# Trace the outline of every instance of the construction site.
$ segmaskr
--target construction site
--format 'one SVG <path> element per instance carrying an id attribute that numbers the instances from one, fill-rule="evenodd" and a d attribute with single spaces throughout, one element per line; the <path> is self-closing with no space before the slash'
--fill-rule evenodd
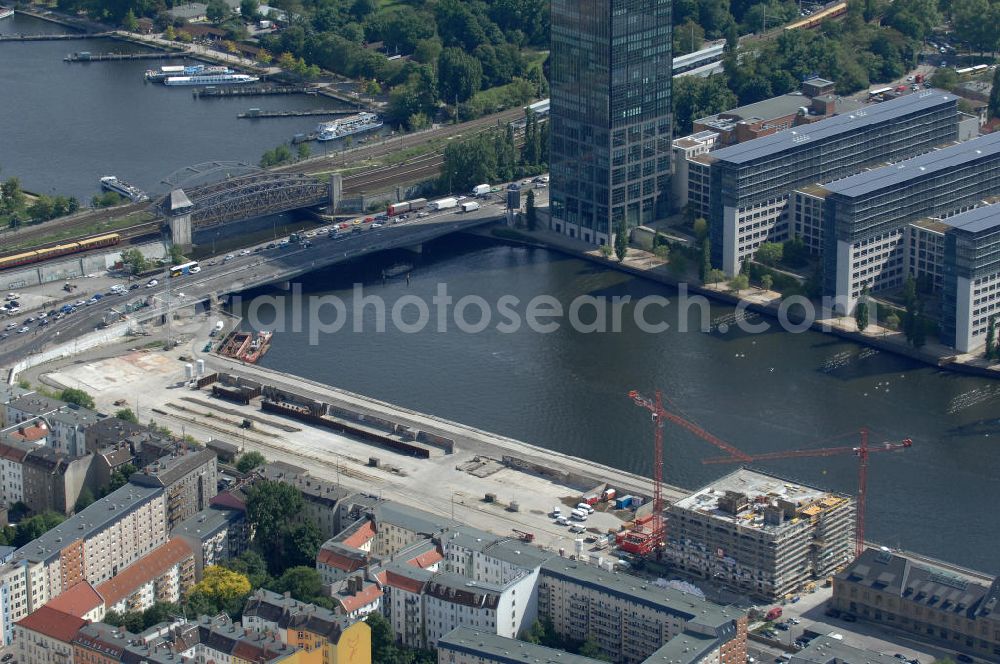
<path id="1" fill-rule="evenodd" d="M 855 500 L 849 496 L 833 493 L 741 467 L 668 507 L 670 534 L 664 553 L 668 561 L 689 575 L 724 582 L 755 596 L 778 599 L 804 589 L 815 580 L 828 576 L 853 559 Z"/>

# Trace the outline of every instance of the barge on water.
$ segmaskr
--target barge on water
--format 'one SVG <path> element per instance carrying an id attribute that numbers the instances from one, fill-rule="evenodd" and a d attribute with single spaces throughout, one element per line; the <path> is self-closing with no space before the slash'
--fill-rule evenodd
<path id="1" fill-rule="evenodd" d="M 222 342 L 219 352 L 223 356 L 249 363 L 254 365 L 266 353 L 270 345 L 273 333 L 269 331 L 261 331 L 256 334 L 244 331 L 235 330 Z"/>

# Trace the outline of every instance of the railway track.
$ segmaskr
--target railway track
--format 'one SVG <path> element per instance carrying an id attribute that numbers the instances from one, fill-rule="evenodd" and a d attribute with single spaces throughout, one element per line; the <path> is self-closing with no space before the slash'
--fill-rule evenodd
<path id="1" fill-rule="evenodd" d="M 333 168 L 385 156 L 399 151 L 421 146 L 433 141 L 471 136 L 523 117 L 523 109 L 515 108 L 504 112 L 455 125 L 448 125 L 426 134 L 412 134 L 386 140 L 373 145 L 359 147 L 342 154 L 277 168 L 277 172 L 312 174 L 328 173 Z M 117 233 L 127 240 L 154 232 L 162 222 L 155 220 L 84 236 L 70 236 L 57 241 L 41 242 L 24 246 L 35 238 L 43 239 L 71 227 L 118 218 L 147 210 L 149 203 L 137 203 L 104 210 L 95 210 L 0 234 L 0 256 L 75 242 L 110 233 Z M 390 187 L 432 178 L 438 174 L 443 163 L 443 149 L 429 152 L 400 163 L 376 167 L 344 177 L 344 192 L 349 193 L 383 190 Z M 5 251 L 4 246 L 16 242 L 19 249 Z"/>

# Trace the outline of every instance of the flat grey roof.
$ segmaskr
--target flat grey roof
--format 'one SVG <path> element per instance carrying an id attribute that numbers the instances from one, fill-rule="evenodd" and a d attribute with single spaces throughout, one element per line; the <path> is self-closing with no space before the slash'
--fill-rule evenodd
<path id="1" fill-rule="evenodd" d="M 200 540 L 213 535 L 223 528 L 227 527 L 234 521 L 242 517 L 243 512 L 236 510 L 214 507 L 210 507 L 196 513 L 173 528 L 170 536 L 188 536 Z"/>
<path id="2" fill-rule="evenodd" d="M 568 652 L 497 635 L 490 632 L 481 631 L 467 627 L 458 627 L 449 632 L 438 640 L 438 648 L 478 656 L 484 655 L 486 659 L 511 664 L 599 664 L 600 661 Z"/>
<path id="3" fill-rule="evenodd" d="M 647 658 L 642 664 L 695 664 L 702 661 L 703 657 L 716 648 L 719 643 L 719 638 L 689 631 L 685 631 L 671 639 Z"/>
<path id="4" fill-rule="evenodd" d="M 891 187 L 903 184 L 911 180 L 954 168 L 982 156 L 993 156 L 1000 155 L 1000 131 L 920 155 L 897 163 L 866 171 L 822 185 L 830 192 L 848 197 L 862 196 Z"/>
<path id="5" fill-rule="evenodd" d="M 893 662 L 897 664 L 901 661 L 893 656 L 850 646 L 837 639 L 827 636 L 822 636 L 815 639 L 804 649 L 792 655 L 789 664 L 880 664 Z"/>
<path id="6" fill-rule="evenodd" d="M 730 609 L 693 595 L 671 588 L 663 588 L 642 578 L 606 571 L 595 566 L 555 556 L 541 565 L 541 574 L 575 582 L 601 592 L 627 599 L 709 627 L 720 628 L 743 614 L 736 609 Z"/>
<path id="7" fill-rule="evenodd" d="M 970 233 L 976 233 L 989 230 L 1000 230 L 1000 204 L 980 206 L 964 213 L 941 219 L 934 220 L 954 229 Z"/>
<path id="8" fill-rule="evenodd" d="M 15 552 L 14 561 L 23 559 L 35 562 L 44 561 L 60 553 L 62 549 L 78 539 L 84 539 L 106 527 L 111 523 L 122 518 L 124 514 L 147 502 L 164 491 L 162 487 L 144 487 L 129 483 L 100 499 Z"/>
<path id="9" fill-rule="evenodd" d="M 940 90 L 933 89 L 922 92 L 903 96 L 891 101 L 868 105 L 852 113 L 834 116 L 809 125 L 786 130 L 721 149 L 712 153 L 717 160 L 740 164 L 777 154 L 802 144 L 820 142 L 856 129 L 890 122 L 908 114 L 957 102 L 958 97 Z"/>

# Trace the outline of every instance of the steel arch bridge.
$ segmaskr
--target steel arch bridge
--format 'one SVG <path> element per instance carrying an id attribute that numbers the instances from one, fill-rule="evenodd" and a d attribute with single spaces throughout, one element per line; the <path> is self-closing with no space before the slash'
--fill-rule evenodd
<path id="1" fill-rule="evenodd" d="M 191 222 L 195 229 L 206 228 L 261 216 L 285 212 L 296 209 L 324 204 L 330 202 L 330 184 L 307 175 L 264 172 L 255 174 L 232 178 L 183 191 L 191 202 Z M 169 195 L 159 202 L 159 208 L 169 214 Z"/>
<path id="2" fill-rule="evenodd" d="M 264 172 L 261 168 L 242 161 L 224 161 L 216 160 L 183 167 L 176 170 L 161 180 L 161 184 L 167 185 L 171 190 L 189 185 L 193 187 L 197 185 L 198 180 L 205 182 L 219 176 L 226 178 Z"/>

